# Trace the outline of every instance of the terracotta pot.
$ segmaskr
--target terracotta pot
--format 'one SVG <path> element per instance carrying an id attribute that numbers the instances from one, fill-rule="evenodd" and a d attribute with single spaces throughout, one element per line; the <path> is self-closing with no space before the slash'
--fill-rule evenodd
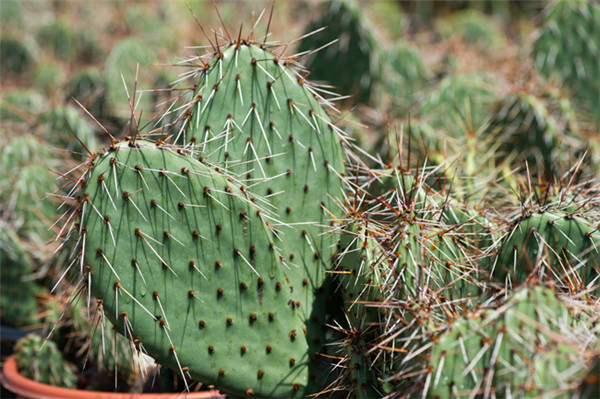
<path id="1" fill-rule="evenodd" d="M 225 398 L 225 395 L 216 390 L 184 393 L 128 393 L 122 393 L 78 390 L 52 386 L 31 380 L 19 374 L 16 362 L 14 356 L 10 356 L 5 361 L 2 374 L 2 383 L 6 389 L 18 395 L 19 398 L 28 399 L 138 399 L 198 399 Z"/>

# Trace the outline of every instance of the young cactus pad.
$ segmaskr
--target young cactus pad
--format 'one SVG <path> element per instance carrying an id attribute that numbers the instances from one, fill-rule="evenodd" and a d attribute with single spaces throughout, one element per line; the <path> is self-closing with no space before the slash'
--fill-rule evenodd
<path id="1" fill-rule="evenodd" d="M 274 235 L 265 223 L 269 212 L 257 208 L 233 179 L 229 179 L 183 153 L 143 141 L 119 143 L 103 154 L 96 157 L 86 175 L 81 204 L 81 246 L 83 253 L 81 267 L 91 275 L 91 287 L 106 315 L 121 332 L 162 363 L 182 373 L 236 395 L 255 395 L 261 397 L 290 397 L 306 395 L 308 376 L 308 355 L 302 320 L 296 313 L 277 249 L 273 244 Z"/>

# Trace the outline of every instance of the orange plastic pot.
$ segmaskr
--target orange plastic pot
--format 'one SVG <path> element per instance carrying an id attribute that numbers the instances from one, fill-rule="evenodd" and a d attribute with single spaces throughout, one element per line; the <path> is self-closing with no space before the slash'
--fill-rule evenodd
<path id="1" fill-rule="evenodd" d="M 122 393 L 78 390 L 52 386 L 31 380 L 19 374 L 16 362 L 14 356 L 10 356 L 5 361 L 2 374 L 2 383 L 6 389 L 18 395 L 19 398 L 28 399 L 133 399 L 198 399 L 225 398 L 225 395 L 215 390 L 194 392 L 170 393 Z"/>

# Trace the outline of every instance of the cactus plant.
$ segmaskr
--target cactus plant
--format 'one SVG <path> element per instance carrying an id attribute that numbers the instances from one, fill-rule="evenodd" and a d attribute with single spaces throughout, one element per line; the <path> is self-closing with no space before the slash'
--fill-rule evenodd
<path id="1" fill-rule="evenodd" d="M 1 67 L 2 72 L 6 74 L 24 74 L 31 70 L 34 62 L 33 56 L 30 49 L 21 41 L 15 37 L 7 36 L 0 38 L 0 56 L 3 60 Z"/>
<path id="2" fill-rule="evenodd" d="M 322 17 L 313 21 L 306 30 L 307 34 L 323 27 L 328 27 L 325 31 L 304 38 L 299 45 L 299 52 L 311 52 L 324 46 L 330 44 L 327 48 L 314 53 L 307 61 L 307 67 L 311 72 L 311 79 L 328 83 L 334 86 L 339 92 L 353 96 L 353 102 L 360 103 L 368 103 L 380 78 L 380 64 L 376 50 L 377 42 L 372 32 L 372 28 L 361 13 L 360 8 L 352 0 L 334 0 L 327 3 Z M 352 64 L 352 68 L 347 67 Z"/>
<path id="3" fill-rule="evenodd" d="M 287 266 L 296 271 L 287 275 L 294 290 L 291 298 L 303 304 L 299 312 L 307 324 L 325 322 L 327 292 L 323 286 L 337 239 L 335 235 L 323 234 L 333 219 L 341 217 L 343 154 L 340 141 L 344 139 L 330 121 L 314 93 L 314 89 L 279 56 L 254 44 L 231 43 L 224 48 L 201 76 L 201 84 L 189 106 L 192 114 L 186 134 L 186 144 L 205 159 L 242 178 L 243 183 L 273 209 L 279 222 L 276 228 L 281 238 L 281 253 Z M 320 349 L 326 337 L 317 329 L 308 329 L 308 340 L 314 353 Z"/>
<path id="4" fill-rule="evenodd" d="M 544 24 L 538 33 L 538 37 L 534 45 L 533 52 L 536 67 L 546 77 L 556 77 L 569 88 L 574 91 L 574 95 L 583 102 L 583 108 L 590 112 L 596 123 L 600 125 L 600 105 L 598 93 L 600 92 L 600 74 L 597 64 L 597 60 L 600 55 L 600 7 L 596 1 L 580 0 L 561 0 L 549 5 L 546 12 Z"/>
<path id="5" fill-rule="evenodd" d="M 381 389 L 373 365 L 375 361 L 374 356 L 369 354 L 372 344 L 380 334 L 380 318 L 378 309 L 370 306 L 382 302 L 379 284 L 381 278 L 380 273 L 385 273 L 378 264 L 384 259 L 382 249 L 378 248 L 379 243 L 369 235 L 374 234 L 368 231 L 369 226 L 358 223 L 353 225 L 346 226 L 340 240 L 336 257 L 336 274 L 344 303 L 344 307 L 348 325 L 346 329 L 347 335 L 344 340 L 343 351 L 346 360 L 344 377 L 351 395 L 358 398 L 376 397 Z"/>
<path id="6" fill-rule="evenodd" d="M 502 142 L 501 150 L 508 154 L 512 153 L 519 154 L 513 160 L 520 165 L 527 160 L 530 171 L 548 175 L 560 175 L 560 168 L 568 164 L 568 158 L 582 151 L 584 145 L 579 140 L 581 133 L 574 109 L 568 97 L 561 95 L 560 91 L 549 87 L 540 93 L 524 90 L 510 94 L 497 104 L 488 129 L 496 133 L 496 138 Z"/>
<path id="7" fill-rule="evenodd" d="M 100 120 L 104 119 L 107 115 L 107 87 L 105 78 L 100 70 L 93 68 L 88 68 L 80 71 L 73 76 L 67 86 L 67 99 L 74 99 L 79 102 L 95 117 Z"/>
<path id="8" fill-rule="evenodd" d="M 132 114 L 130 106 L 113 102 L 117 114 L 130 117 L 126 136 L 110 137 L 110 148 L 89 154 L 82 168 L 72 174 L 75 186 L 66 201 L 75 211 L 63 217 L 65 238 L 76 243 L 68 278 L 93 308 L 97 323 L 110 320 L 137 353 L 147 353 L 184 379 L 202 381 L 235 396 L 283 397 L 332 396 L 364 397 L 421 395 L 435 397 L 518 394 L 572 392 L 593 379 L 590 359 L 598 355 L 594 301 L 598 295 L 595 201 L 591 198 L 584 208 L 563 203 L 533 207 L 501 197 L 528 184 L 511 177 L 494 153 L 503 143 L 484 135 L 495 92 L 483 75 L 465 74 L 445 76 L 437 86 L 414 97 L 421 102 L 416 121 L 423 139 L 410 129 L 406 135 L 427 142 L 415 164 L 403 143 L 392 143 L 387 165 L 375 157 L 365 162 L 348 150 L 351 141 L 332 123 L 330 103 L 319 97 L 320 89 L 308 82 L 297 56 L 285 56 L 274 46 L 251 38 L 222 41 L 230 34 L 224 30 L 207 55 L 187 60 L 197 65 L 169 95 L 187 91 L 190 96 L 146 131 L 136 117 L 149 103 L 142 101 Z M 131 37 L 114 49 L 106 64 L 111 85 L 122 93 L 120 72 L 136 50 L 150 58 Z M 79 335 L 75 346 L 83 340 L 97 352 L 99 338 Z M 596 181 L 583 185 L 588 198 L 597 193 Z M 364 24 L 356 9 L 348 21 Z M 369 170 L 367 162 L 378 163 L 387 170 Z M 518 337 L 527 336 L 534 345 L 522 345 Z M 525 352 L 536 369 L 520 361 Z M 574 329 L 558 341 L 557 331 Z M 332 2 L 333 7 L 354 7 L 344 2 Z M 373 95 L 374 81 L 363 87 Z M 72 304 L 86 302 L 82 298 L 68 300 Z M 131 89 L 132 73 L 124 78 Z M 557 344 L 547 351 L 541 343 Z M 584 315 L 577 306 L 592 308 Z M 469 347 L 456 351 L 461 341 Z M 535 224 L 537 232 L 525 233 Z M 527 374 L 535 384 L 522 379 Z"/>
<path id="9" fill-rule="evenodd" d="M 140 109 L 151 110 L 148 96 L 139 93 L 134 93 L 134 86 L 139 90 L 145 87 L 150 87 L 152 83 L 151 72 L 148 71 L 148 65 L 153 59 L 153 54 L 148 45 L 133 37 L 129 37 L 121 41 L 113 47 L 106 59 L 105 65 L 106 77 L 107 97 L 111 107 L 112 115 L 126 120 L 130 116 L 132 106 L 136 105 Z"/>
<path id="10" fill-rule="evenodd" d="M 40 28 L 37 33 L 37 39 L 41 46 L 49 49 L 58 58 L 66 60 L 73 60 L 77 55 L 78 48 L 77 37 L 75 32 L 68 22 L 57 20 Z"/>
<path id="11" fill-rule="evenodd" d="M 455 320 L 450 326 L 440 332 L 435 342 L 429 362 L 431 370 L 426 379 L 425 388 L 428 397 L 468 397 L 472 395 L 509 395 L 519 397 L 534 395 L 558 395 L 572 391 L 585 376 L 587 368 L 586 359 L 581 356 L 582 351 L 593 352 L 595 337 L 588 332 L 588 347 L 585 339 L 577 339 L 576 331 L 581 331 L 566 305 L 549 289 L 541 287 L 523 288 L 514 293 L 500 307 Z"/>
<path id="12" fill-rule="evenodd" d="M 20 373 L 27 378 L 40 382 L 56 386 L 60 386 L 70 388 L 75 388 L 77 384 L 77 380 L 73 365 L 67 362 L 62 355 L 55 343 L 51 341 L 46 341 L 41 337 L 35 334 L 31 333 L 18 341 L 15 348 L 15 356 Z"/>
<path id="13" fill-rule="evenodd" d="M 483 50 L 500 47 L 503 43 L 504 36 L 495 21 L 485 15 L 480 11 L 475 9 L 467 9 L 453 14 L 450 20 L 442 20 L 439 24 L 438 29 L 444 38 L 449 39 L 460 37 L 465 44 Z"/>
<path id="14" fill-rule="evenodd" d="M 593 293 L 598 296 L 600 281 L 600 258 L 596 248 L 600 237 L 596 230 L 597 220 L 590 221 L 585 215 L 552 209 L 541 209 L 537 212 L 526 213 L 516 221 L 502 242 L 493 272 L 495 277 L 509 286 L 516 285 L 523 282 L 533 273 L 541 279 L 552 279 L 559 285 L 572 292 Z"/>
<path id="15" fill-rule="evenodd" d="M 0 219 L 0 262 L 2 266 L 1 270 L 0 309 L 0 319 L 5 323 L 19 327 L 35 324 L 34 316 L 38 307 L 37 295 L 42 294 L 43 290 L 32 277 L 34 270 L 32 260 L 22 241 L 13 230 Z"/>
<path id="16" fill-rule="evenodd" d="M 113 324 L 163 363 L 181 371 L 185 368 L 193 377 L 239 394 L 253 392 L 257 395 L 288 396 L 301 394 L 308 384 L 308 360 L 302 320 L 296 310 L 300 304 L 293 300 L 279 261 L 278 251 L 273 242 L 273 234 L 265 225 L 269 212 L 254 205 L 234 181 L 230 181 L 198 161 L 151 143 L 138 141 L 130 145 L 125 142 L 99 157 L 87 176 L 82 205 L 85 249 L 83 261 L 93 275 L 92 288 Z"/>

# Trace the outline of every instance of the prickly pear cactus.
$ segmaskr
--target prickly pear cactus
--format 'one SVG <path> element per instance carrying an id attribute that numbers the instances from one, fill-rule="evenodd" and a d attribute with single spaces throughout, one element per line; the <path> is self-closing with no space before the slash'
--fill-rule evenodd
<path id="1" fill-rule="evenodd" d="M 326 48 L 313 53 L 308 59 L 306 64 L 311 73 L 311 79 L 325 82 L 334 86 L 336 90 L 344 95 L 353 95 L 352 102 L 368 103 L 375 91 L 375 87 L 381 78 L 380 63 L 377 52 L 378 43 L 373 34 L 373 29 L 362 12 L 358 4 L 351 0 L 334 0 L 326 3 L 322 16 L 311 23 L 306 30 L 307 33 L 326 27 L 325 31 L 316 33 L 303 39 L 300 43 L 299 52 L 311 52 L 329 44 Z"/>
<path id="2" fill-rule="evenodd" d="M 556 77 L 574 92 L 576 97 L 582 101 L 584 108 L 590 112 L 596 123 L 600 125 L 600 102 L 598 93 L 600 93 L 600 71 L 597 61 L 600 56 L 600 5 L 594 0 L 561 0 L 555 2 L 548 7 L 544 24 L 540 30 L 533 49 L 535 64 L 542 74 L 548 77 Z"/>
<path id="3" fill-rule="evenodd" d="M 501 243 L 499 254 L 493 265 L 493 276 L 510 288 L 525 282 L 532 274 L 542 280 L 551 280 L 569 292 L 599 295 L 600 257 L 597 248 L 600 237 L 594 223 L 576 212 L 566 212 L 554 209 L 546 211 L 542 210 L 524 215 L 516 221 Z"/>
<path id="4" fill-rule="evenodd" d="M 342 216 L 342 178 L 344 167 L 341 137 L 324 110 L 312 87 L 290 67 L 292 62 L 256 44 L 235 42 L 226 46 L 209 61 L 209 65 L 200 77 L 199 88 L 188 105 L 191 115 L 186 132 L 186 145 L 196 156 L 236 175 L 255 196 L 258 203 L 273 211 L 275 219 L 270 222 L 277 232 L 275 244 L 279 249 L 287 276 L 293 289 L 291 298 L 302 305 L 297 311 L 308 325 L 318 326 L 326 321 L 326 305 L 329 288 L 324 287 L 338 235 L 325 233 L 336 220 Z M 307 328 L 312 354 L 320 350 L 325 338 L 320 328 Z"/>
<path id="5" fill-rule="evenodd" d="M 67 362 L 62 355 L 55 343 L 51 341 L 45 341 L 44 338 L 32 333 L 22 338 L 16 343 L 15 350 L 15 357 L 18 367 L 20 373 L 24 376 L 35 381 L 55 386 L 59 386 L 69 388 L 76 388 L 77 384 L 77 378 L 75 373 L 74 366 Z"/>
<path id="6" fill-rule="evenodd" d="M 1 266 L 0 271 L 0 319 L 4 323 L 18 327 L 34 324 L 34 316 L 37 312 L 38 305 L 36 295 L 42 294 L 43 290 L 31 277 L 34 272 L 33 262 L 22 240 L 17 235 L 4 221 L 0 221 L 0 262 Z"/>
<path id="7" fill-rule="evenodd" d="M 560 174 L 558 168 L 566 164 L 567 154 L 573 154 L 585 146 L 577 139 L 581 134 L 578 127 L 577 120 L 571 101 L 559 90 L 545 87 L 540 91 L 528 91 L 524 90 L 510 94 L 497 104 L 491 120 L 489 129 L 497 134 L 497 138 L 501 143 L 501 150 L 505 152 L 508 157 L 514 159 L 515 165 L 521 165 L 527 160 L 529 170 L 547 176 L 554 174 Z"/>
<path id="8" fill-rule="evenodd" d="M 496 309 L 491 309 L 458 319 L 440 333 L 435 342 L 429 362 L 431 370 L 425 382 L 428 397 L 434 398 L 467 397 L 474 395 L 509 395 L 517 397 L 525 397 L 541 395 L 557 395 L 572 391 L 585 376 L 587 368 L 586 359 L 580 355 L 587 350 L 592 353 L 597 337 L 577 324 L 566 305 L 550 289 L 538 286 L 521 289 L 510 296 L 507 301 Z M 590 342 L 576 336 L 582 332 L 587 335 Z"/>
<path id="9" fill-rule="evenodd" d="M 303 321 L 297 310 L 304 304 L 293 299 L 273 232 L 266 224 L 274 219 L 269 210 L 256 205 L 241 184 L 188 156 L 160 145 L 142 141 L 117 143 L 111 150 L 94 159 L 92 168 L 86 173 L 81 206 L 81 239 L 83 252 L 81 267 L 91 275 L 92 291 L 100 301 L 106 315 L 123 334 L 165 365 L 233 394 L 282 397 L 302 396 L 308 392 L 310 367 Z"/>
<path id="10" fill-rule="evenodd" d="M 387 271 L 380 264 L 384 259 L 382 249 L 378 248 L 378 242 L 370 236 L 367 225 L 360 223 L 346 227 L 338 245 L 338 253 L 336 257 L 336 271 L 337 281 L 343 297 L 345 312 L 348 324 L 347 335 L 342 346 L 345 363 L 346 374 L 345 378 L 348 383 L 348 390 L 353 397 L 360 398 L 377 397 L 378 386 L 377 375 L 374 368 L 375 358 L 369 351 L 380 335 L 380 320 L 379 309 L 370 306 L 382 302 L 381 291 L 379 286 L 382 276 Z"/>

